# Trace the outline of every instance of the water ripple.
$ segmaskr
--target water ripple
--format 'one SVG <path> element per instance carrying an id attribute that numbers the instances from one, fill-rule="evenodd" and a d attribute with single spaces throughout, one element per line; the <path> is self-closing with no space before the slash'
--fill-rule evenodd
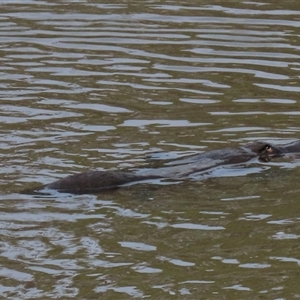
<path id="1" fill-rule="evenodd" d="M 298 297 L 294 282 L 298 274 L 299 207 L 298 172 L 299 160 L 295 157 L 266 164 L 256 163 L 253 167 L 221 168 L 179 184 L 152 182 L 97 195 L 79 195 L 55 194 L 48 197 L 18 194 L 20 190 L 92 168 L 116 170 L 146 165 L 157 165 L 195 152 L 262 139 L 284 143 L 299 138 L 298 80 L 299 76 L 299 8 L 297 2 L 251 1 L 238 3 L 214 1 L 200 3 L 196 1 L 181 3 L 174 1 L 162 4 L 157 1 L 130 1 L 119 3 L 97 3 L 68 0 L 63 2 L 20 0 L 5 0 L 1 2 L 0 23 L 0 79 L 1 167 L 0 171 L 1 199 L 0 231 L 1 273 L 0 296 L 4 299 L 49 299 L 58 298 L 103 299 L 183 297 L 189 299 L 210 299 L 220 295 L 226 298 L 274 298 Z"/>

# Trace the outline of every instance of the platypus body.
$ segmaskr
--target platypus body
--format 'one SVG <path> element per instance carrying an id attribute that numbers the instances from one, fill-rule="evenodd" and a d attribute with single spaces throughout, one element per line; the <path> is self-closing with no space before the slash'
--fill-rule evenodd
<path id="1" fill-rule="evenodd" d="M 292 143 L 278 146 L 263 142 L 255 142 L 236 148 L 224 148 L 193 155 L 189 157 L 177 160 L 167 163 L 164 167 L 158 168 L 150 168 L 128 171 L 89 171 L 79 174 L 71 175 L 46 185 L 39 189 L 33 191 L 37 192 L 43 189 L 49 189 L 56 190 L 60 192 L 78 194 L 97 193 L 105 190 L 114 189 L 129 183 L 142 181 L 150 179 L 169 179 L 180 180 L 188 178 L 189 176 L 218 166 L 245 163 L 255 158 L 266 162 L 273 158 L 282 156 L 291 153 L 300 152 L 300 141 Z"/>

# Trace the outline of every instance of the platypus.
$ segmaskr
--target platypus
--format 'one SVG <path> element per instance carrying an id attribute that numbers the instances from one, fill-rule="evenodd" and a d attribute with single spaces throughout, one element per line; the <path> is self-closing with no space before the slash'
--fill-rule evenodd
<path id="1" fill-rule="evenodd" d="M 262 161 L 269 161 L 271 158 L 280 156 L 286 151 L 284 146 L 279 147 L 263 142 L 253 142 L 237 148 L 225 148 L 192 155 L 186 158 L 180 159 L 170 162 L 163 167 L 159 168 L 146 168 L 137 170 L 125 171 L 89 171 L 82 173 L 71 175 L 53 182 L 42 187 L 34 191 L 39 191 L 43 189 L 52 189 L 60 192 L 78 194 L 97 193 L 101 191 L 117 188 L 128 183 L 142 181 L 150 179 L 184 179 L 193 174 L 208 170 L 223 165 L 238 164 L 247 162 L 254 158 L 257 158 Z M 293 148 L 300 148 L 300 143 Z"/>

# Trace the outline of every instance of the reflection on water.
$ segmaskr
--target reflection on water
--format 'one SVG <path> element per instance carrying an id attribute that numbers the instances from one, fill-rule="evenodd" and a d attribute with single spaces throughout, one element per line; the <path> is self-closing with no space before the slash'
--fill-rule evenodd
<path id="1" fill-rule="evenodd" d="M 1 66 L 0 75 L 1 167 L 0 174 L 1 192 L 0 203 L 1 248 L 0 295 L 6 299 L 39 299 L 74 298 L 79 299 L 182 298 L 186 299 L 255 298 L 294 298 L 300 295 L 295 279 L 299 268 L 298 245 L 299 234 L 298 195 L 299 161 L 292 159 L 244 168 L 218 168 L 208 177 L 200 177 L 188 182 L 160 185 L 148 183 L 98 195 L 75 196 L 64 194 L 42 197 L 17 194 L 19 190 L 91 168 L 116 169 L 156 164 L 159 159 L 173 158 L 197 151 L 241 144 L 258 139 L 283 142 L 299 138 L 298 80 L 299 76 L 299 14 L 298 1 L 280 2 L 190 2 L 129 1 L 114 3 L 96 3 L 89 1 L 2 1 L 0 16 Z"/>

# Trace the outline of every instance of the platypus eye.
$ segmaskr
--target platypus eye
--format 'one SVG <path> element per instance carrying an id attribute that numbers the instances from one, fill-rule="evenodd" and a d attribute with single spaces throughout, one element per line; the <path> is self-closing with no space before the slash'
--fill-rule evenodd
<path id="1" fill-rule="evenodd" d="M 269 153 L 273 151 L 272 146 L 268 144 L 267 144 L 259 151 L 262 152 L 269 152 Z"/>
<path id="2" fill-rule="evenodd" d="M 271 154 L 271 152 L 272 154 L 274 150 L 272 146 L 268 144 L 264 147 L 264 150 L 262 151 L 266 151 L 266 152 Z"/>

